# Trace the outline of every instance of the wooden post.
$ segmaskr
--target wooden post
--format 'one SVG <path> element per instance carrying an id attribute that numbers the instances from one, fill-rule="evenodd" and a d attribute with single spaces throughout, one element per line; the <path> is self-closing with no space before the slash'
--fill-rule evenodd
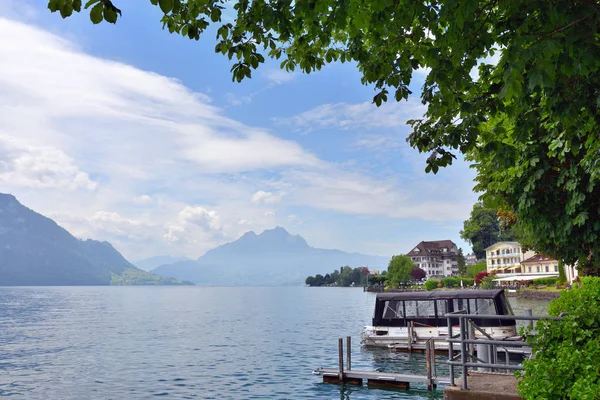
<path id="1" fill-rule="evenodd" d="M 347 344 L 346 342 L 347 350 L 347 370 L 350 371 L 351 369 L 351 337 L 349 336 L 347 336 Z"/>
<path id="2" fill-rule="evenodd" d="M 435 350 L 436 352 L 435 345 L 435 340 L 432 340 L 431 343 L 431 355 L 432 373 L 433 377 L 437 377 L 436 359 L 435 356 L 436 355 Z M 435 388 L 435 384 L 433 387 Z"/>
<path id="3" fill-rule="evenodd" d="M 408 352 L 411 353 L 412 353 L 412 348 L 413 330 L 413 321 L 411 321 L 409 322 L 408 331 Z"/>
<path id="4" fill-rule="evenodd" d="M 425 344 L 426 362 L 426 370 L 427 386 L 427 390 L 429 391 L 433 391 L 432 378 L 431 353 L 431 340 L 427 340 Z"/>
<path id="5" fill-rule="evenodd" d="M 343 339 L 339 337 L 338 342 L 338 347 L 339 363 L 339 367 L 338 378 L 341 384 L 344 380 L 343 361 Z"/>

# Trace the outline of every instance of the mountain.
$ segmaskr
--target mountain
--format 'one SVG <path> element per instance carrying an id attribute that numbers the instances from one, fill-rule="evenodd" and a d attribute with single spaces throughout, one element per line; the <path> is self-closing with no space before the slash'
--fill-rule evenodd
<path id="1" fill-rule="evenodd" d="M 312 247 L 299 235 L 290 235 L 282 226 L 265 231 L 259 235 L 253 232 L 248 232 L 235 241 L 210 250 L 196 261 L 182 261 L 161 266 L 151 271 L 156 274 L 187 280 L 204 285 L 265 285 L 302 284 L 308 275 L 325 274 L 346 265 L 353 267 L 364 266 L 381 269 L 387 267 L 390 257 L 373 256 L 356 253 L 348 253 L 338 250 L 319 249 Z"/>
<path id="2" fill-rule="evenodd" d="M 145 271 L 150 271 L 162 265 L 168 264 L 172 264 L 181 261 L 191 261 L 191 259 L 186 257 L 175 257 L 168 255 L 163 256 L 157 256 L 141 260 L 136 261 L 133 263 L 136 267 Z"/>
<path id="3" fill-rule="evenodd" d="M 183 284 L 183 282 L 173 279 L 159 276 L 140 270 L 126 260 L 110 243 L 91 240 L 79 240 L 52 220 L 43 216 L 24 206 L 12 195 L 0 193 L 0 286 L 14 285 L 25 286 L 50 285 L 92 285 L 159 284 Z"/>

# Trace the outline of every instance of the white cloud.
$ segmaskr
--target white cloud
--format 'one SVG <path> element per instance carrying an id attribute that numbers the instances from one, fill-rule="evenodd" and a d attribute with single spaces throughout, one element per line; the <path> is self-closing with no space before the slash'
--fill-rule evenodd
<path id="1" fill-rule="evenodd" d="M 252 96 L 248 95 L 238 95 L 231 93 L 226 93 L 225 95 L 225 99 L 228 104 L 232 106 L 237 106 L 245 104 L 248 104 L 252 102 Z"/>
<path id="2" fill-rule="evenodd" d="M 132 201 L 136 204 L 141 205 L 148 205 L 153 203 L 153 202 L 152 198 L 148 195 L 145 194 L 143 195 L 133 197 Z"/>
<path id="3" fill-rule="evenodd" d="M 74 190 L 78 189 L 93 190 L 97 187 L 97 182 L 92 181 L 87 173 L 80 170 L 75 164 L 73 159 L 58 149 L 48 146 L 27 145 L 10 136 L 0 134 L 0 183 L 10 184 L 12 186 L 18 186 L 40 188 L 56 188 Z"/>
<path id="4" fill-rule="evenodd" d="M 254 193 L 251 198 L 251 202 L 258 204 L 276 204 L 280 202 L 283 196 L 283 193 L 278 193 L 266 192 L 261 190 Z"/>
<path id="5" fill-rule="evenodd" d="M 209 98 L 202 94 L 192 92 L 176 80 L 138 69 L 121 63 L 99 59 L 82 53 L 70 42 L 42 30 L 6 19 L 0 19 L 0 36 L 12 39 L 0 41 L 0 53 L 5 61 L 0 64 L 0 111 L 4 115 L 0 125 L 0 132 L 13 132 L 15 127 L 20 130 L 18 137 L 41 146 L 44 142 L 58 144 L 66 154 L 86 157 L 94 168 L 108 157 L 120 171 L 141 179 L 148 179 L 149 170 L 171 162 L 172 158 L 182 157 L 194 163 L 198 170 L 212 173 L 249 171 L 269 167 L 317 164 L 318 160 L 295 143 L 273 136 L 262 130 L 246 126 L 223 116 L 220 110 L 208 104 Z M 126 144 L 119 132 L 128 132 Z M 143 146 L 142 152 L 134 146 Z"/>
<path id="6" fill-rule="evenodd" d="M 292 225 L 300 225 L 303 223 L 302 219 L 298 216 L 294 214 L 290 214 L 287 218 L 288 222 Z"/>
<path id="7" fill-rule="evenodd" d="M 386 134 L 388 135 L 378 134 L 372 134 L 362 135 L 353 143 L 353 148 L 357 150 L 365 150 L 379 152 L 383 152 L 398 151 L 400 148 L 405 147 L 405 142 L 398 133 Z"/>
<path id="8" fill-rule="evenodd" d="M 417 98 L 411 98 L 407 101 L 397 102 L 391 101 L 378 107 L 370 102 L 356 104 L 340 103 L 324 104 L 289 118 L 281 119 L 275 119 L 275 123 L 291 126 L 295 129 L 308 131 L 328 129 L 342 129 L 346 130 L 363 129 L 374 129 L 386 127 L 397 127 L 406 125 L 408 119 L 422 116 L 427 109 Z"/>
<path id="9" fill-rule="evenodd" d="M 220 217 L 216 211 L 212 210 L 208 210 L 202 207 L 198 207 L 186 206 L 179 214 L 179 218 L 183 223 L 187 223 L 195 225 L 202 227 L 206 229 L 215 230 L 221 229 Z"/>
<path id="10" fill-rule="evenodd" d="M 276 68 L 266 68 L 262 73 L 265 78 L 270 82 L 274 84 L 281 84 L 293 81 L 297 77 L 296 73 L 292 72 L 288 72 L 284 70 Z"/>

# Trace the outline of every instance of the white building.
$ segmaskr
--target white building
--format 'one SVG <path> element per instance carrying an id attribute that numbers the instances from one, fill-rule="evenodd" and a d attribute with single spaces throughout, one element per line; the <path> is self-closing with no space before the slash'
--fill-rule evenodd
<path id="1" fill-rule="evenodd" d="M 519 242 L 498 242 L 485 249 L 486 251 L 486 255 L 487 271 L 490 273 L 521 273 L 521 262 L 535 255 L 533 251 L 529 250 L 524 253 L 522 247 Z"/>
<path id="2" fill-rule="evenodd" d="M 423 269 L 427 273 L 427 278 L 449 276 L 453 275 L 458 273 L 457 255 L 458 249 L 456 245 L 450 240 L 442 240 L 440 241 L 422 241 L 407 254 L 413 261 L 416 267 Z"/>
<path id="3" fill-rule="evenodd" d="M 549 277 L 558 277 L 559 273 L 559 265 L 558 261 L 544 255 L 536 253 L 530 250 L 524 252 L 521 245 L 517 242 L 498 242 L 486 249 L 486 255 L 487 271 L 497 275 L 497 279 L 494 279 L 499 283 L 505 283 L 517 281 L 531 281 L 538 278 Z M 577 277 L 577 271 L 575 267 L 571 266 L 564 266 L 567 281 L 570 283 Z"/>

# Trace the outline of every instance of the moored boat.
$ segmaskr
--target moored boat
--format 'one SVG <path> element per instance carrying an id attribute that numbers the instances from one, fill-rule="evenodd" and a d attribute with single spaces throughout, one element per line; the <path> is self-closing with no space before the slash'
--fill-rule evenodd
<path id="1" fill-rule="evenodd" d="M 376 297 L 375 308 L 371 326 L 365 326 L 361 333 L 361 342 L 364 346 L 375 347 L 393 348 L 400 351 L 424 347 L 426 341 L 432 339 L 436 341 L 436 349 L 447 349 L 448 321 L 446 314 L 463 310 L 468 314 L 491 315 L 515 315 L 502 290 L 441 290 L 427 292 L 379 293 Z M 479 319 L 473 316 L 472 321 L 480 329 L 473 332 L 475 338 L 492 338 L 498 340 L 507 340 L 517 335 L 515 320 L 497 319 Z M 453 334 L 458 334 L 458 318 L 452 318 Z"/>

